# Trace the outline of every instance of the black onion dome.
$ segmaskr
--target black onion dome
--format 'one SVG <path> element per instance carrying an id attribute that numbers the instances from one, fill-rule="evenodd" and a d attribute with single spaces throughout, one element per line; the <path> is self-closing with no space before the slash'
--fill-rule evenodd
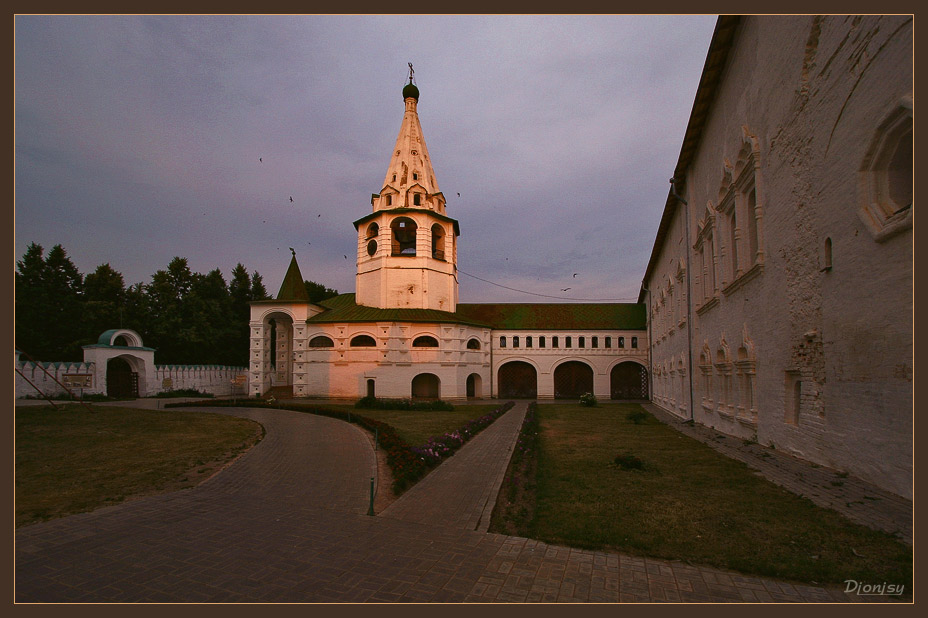
<path id="1" fill-rule="evenodd" d="M 402 91 L 404 100 L 411 97 L 418 100 L 419 96 L 419 91 L 416 85 L 411 82 L 405 86 Z"/>

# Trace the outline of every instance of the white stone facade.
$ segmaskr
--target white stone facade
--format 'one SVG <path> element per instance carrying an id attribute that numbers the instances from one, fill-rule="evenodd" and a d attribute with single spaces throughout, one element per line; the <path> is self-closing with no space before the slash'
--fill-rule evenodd
<path id="1" fill-rule="evenodd" d="M 458 222 L 448 216 L 444 197 L 439 190 L 417 115 L 418 90 L 410 84 L 404 91 L 404 117 L 381 190 L 371 198 L 372 213 L 354 222 L 358 234 L 356 293 L 313 305 L 304 294 L 295 254 L 277 300 L 252 303 L 249 394 L 260 397 L 276 386 L 295 397 L 332 397 L 356 399 L 368 395 L 389 398 L 425 397 L 451 400 L 521 396 L 544 399 L 579 396 L 579 390 L 594 392 L 599 399 L 647 397 L 647 341 L 644 314 L 637 329 L 608 319 L 587 308 L 584 320 L 563 309 L 551 312 L 559 317 L 536 328 L 501 329 L 472 314 L 490 306 L 470 305 L 470 314 L 458 304 L 457 255 Z M 514 310 L 531 312 L 543 305 L 521 305 Z M 506 306 L 493 306 L 497 318 L 507 313 Z M 576 327 L 593 319 L 597 328 Z M 506 338 L 509 346 L 500 346 L 501 338 Z"/>
<path id="2" fill-rule="evenodd" d="M 912 495 L 913 332 L 912 145 L 912 20 L 910 16 L 764 16 L 720 19 L 687 135 L 698 135 L 698 142 L 685 145 L 675 173 L 677 191 L 686 203 L 669 196 L 640 298 L 648 304 L 655 402 L 678 415 L 858 476 L 908 498 Z"/>

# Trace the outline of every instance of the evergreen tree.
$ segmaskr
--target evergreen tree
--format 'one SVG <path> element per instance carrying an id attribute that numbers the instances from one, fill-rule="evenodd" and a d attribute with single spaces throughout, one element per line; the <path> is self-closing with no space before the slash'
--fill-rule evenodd
<path id="1" fill-rule="evenodd" d="M 44 285 L 46 267 L 43 247 L 33 242 L 28 247 L 21 260 L 17 262 L 17 271 L 15 275 L 15 346 L 38 360 L 45 360 L 49 358 L 47 355 L 53 348 L 45 327 L 45 312 L 50 300 Z"/>
<path id="2" fill-rule="evenodd" d="M 126 300 L 126 292 L 122 274 L 113 269 L 108 262 L 99 266 L 94 272 L 87 275 L 84 279 L 83 330 L 85 344 L 95 343 L 101 333 L 111 328 L 122 327 L 124 308 Z"/>
<path id="3" fill-rule="evenodd" d="M 311 281 L 303 281 L 306 288 L 311 303 L 318 303 L 319 301 L 338 296 L 338 291 L 334 289 L 328 288 L 325 285 Z"/>
<path id="4" fill-rule="evenodd" d="M 18 272 L 16 278 L 16 326 L 17 346 L 37 360 L 52 361 L 78 361 L 82 359 L 81 338 L 83 278 L 61 245 L 55 245 L 42 261 L 43 247 L 31 242 L 21 261 L 17 262 Z"/>
<path id="5" fill-rule="evenodd" d="M 271 299 L 271 297 L 268 293 L 263 283 L 263 279 L 259 273 L 256 270 L 251 277 L 251 301 Z"/>

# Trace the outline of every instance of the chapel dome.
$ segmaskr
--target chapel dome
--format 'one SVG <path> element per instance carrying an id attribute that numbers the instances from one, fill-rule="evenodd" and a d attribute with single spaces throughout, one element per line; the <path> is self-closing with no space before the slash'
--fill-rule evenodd
<path id="1" fill-rule="evenodd" d="M 416 85 L 410 82 L 403 88 L 403 96 L 404 100 L 411 97 L 418 100 L 419 96 L 419 91 Z"/>

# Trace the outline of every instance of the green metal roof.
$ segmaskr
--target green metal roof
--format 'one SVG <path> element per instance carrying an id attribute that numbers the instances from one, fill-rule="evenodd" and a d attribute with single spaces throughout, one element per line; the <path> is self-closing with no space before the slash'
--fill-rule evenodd
<path id="1" fill-rule="evenodd" d="M 489 324 L 495 329 L 534 330 L 564 330 L 568 329 L 583 330 L 603 329 L 622 330 L 646 330 L 646 311 L 644 305 L 636 303 L 602 304 L 505 303 L 503 304 L 457 304 L 457 314 L 478 321 Z"/>
<path id="2" fill-rule="evenodd" d="M 292 257 L 289 267 L 277 296 L 276 301 L 282 301 L 310 302 L 307 290 L 294 254 Z"/>
<path id="3" fill-rule="evenodd" d="M 386 309 L 357 305 L 355 301 L 355 293 L 341 295 L 321 301 L 317 304 L 327 309 L 323 312 L 307 319 L 306 323 L 367 322 L 421 322 L 466 324 L 481 327 L 489 328 L 489 325 L 460 314 L 437 310 L 427 309 Z"/>
<path id="4" fill-rule="evenodd" d="M 498 329 L 529 330 L 603 330 L 646 330 L 646 313 L 644 304 L 629 303 L 617 304 L 458 304 L 456 313 L 427 309 L 383 309 L 357 305 L 354 294 L 344 294 L 317 303 L 327 311 L 307 319 L 308 323 L 367 322 L 419 322 L 456 323 Z"/>

